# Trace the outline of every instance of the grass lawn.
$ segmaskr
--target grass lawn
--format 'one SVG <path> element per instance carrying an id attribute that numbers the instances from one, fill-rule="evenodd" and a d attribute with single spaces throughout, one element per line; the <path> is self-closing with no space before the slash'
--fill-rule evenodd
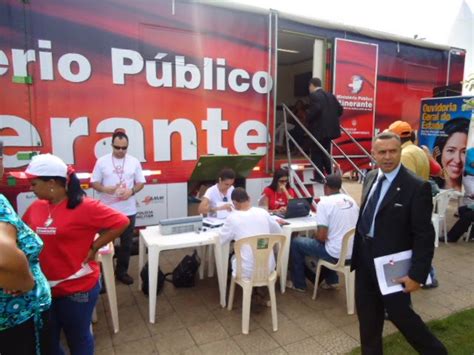
<path id="1" fill-rule="evenodd" d="M 470 355 L 474 354 L 474 309 L 469 309 L 452 315 L 446 318 L 429 322 L 428 325 L 432 331 L 443 343 L 447 347 L 449 354 Z M 385 354 L 401 354 L 405 355 L 418 353 L 411 347 L 400 333 L 396 333 L 385 337 L 383 341 Z M 360 348 L 356 348 L 349 354 L 361 354 Z"/>

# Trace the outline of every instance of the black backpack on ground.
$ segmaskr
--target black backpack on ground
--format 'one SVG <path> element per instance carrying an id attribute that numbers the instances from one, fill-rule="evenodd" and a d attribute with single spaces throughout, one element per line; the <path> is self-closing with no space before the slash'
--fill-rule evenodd
<path id="1" fill-rule="evenodd" d="M 149 296 L 149 270 L 148 263 L 146 263 L 143 267 L 140 273 L 140 275 L 142 282 L 142 291 L 145 295 Z M 165 274 L 159 268 L 158 273 L 157 290 L 157 294 L 160 292 L 163 287 L 165 279 Z"/>
<path id="2" fill-rule="evenodd" d="M 175 268 L 172 273 L 167 273 L 165 276 L 167 281 L 172 282 L 175 287 L 179 288 L 190 287 L 194 287 L 195 283 L 196 274 L 199 268 L 201 261 L 195 249 L 192 255 L 186 255 Z"/>

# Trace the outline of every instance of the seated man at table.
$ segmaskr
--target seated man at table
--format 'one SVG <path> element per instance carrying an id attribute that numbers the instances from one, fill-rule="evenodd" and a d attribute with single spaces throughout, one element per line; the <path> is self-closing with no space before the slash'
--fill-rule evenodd
<path id="1" fill-rule="evenodd" d="M 252 207 L 249 196 L 244 188 L 236 188 L 232 191 L 231 198 L 235 209 L 227 218 L 220 232 L 220 240 L 221 244 L 228 243 L 233 240 L 238 240 L 260 234 L 283 234 L 282 230 L 280 226 L 270 214 L 264 209 L 256 207 Z M 251 277 L 253 270 L 253 255 L 250 246 L 245 245 L 242 249 L 242 271 L 243 277 Z M 273 254 L 269 261 L 270 270 L 275 270 L 275 260 Z M 232 273 L 235 277 L 237 267 L 235 257 L 232 260 Z"/>
<path id="2" fill-rule="evenodd" d="M 355 227 L 358 218 L 359 208 L 353 198 L 340 192 L 342 181 L 340 174 L 331 174 L 326 177 L 326 182 L 324 186 L 324 190 L 325 196 L 322 196 L 320 201 L 317 206 L 316 220 L 317 224 L 317 230 L 315 231 L 314 238 L 304 237 L 300 236 L 292 240 L 290 252 L 291 254 L 291 270 L 292 282 L 288 282 L 287 287 L 291 288 L 302 293 L 306 291 L 306 285 L 304 269 L 305 260 L 305 256 L 309 256 L 326 260 L 333 263 L 337 263 L 340 253 L 343 237 L 347 231 Z M 324 269 L 324 279 L 320 286 L 326 289 L 332 289 L 337 287 L 338 281 L 338 276 L 335 271 Z M 346 258 L 350 259 L 352 252 L 352 246 L 351 244 Z"/>

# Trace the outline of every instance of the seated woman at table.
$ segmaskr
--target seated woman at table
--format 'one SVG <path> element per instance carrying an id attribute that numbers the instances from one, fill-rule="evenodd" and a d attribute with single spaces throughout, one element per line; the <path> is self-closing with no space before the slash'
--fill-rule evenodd
<path id="1" fill-rule="evenodd" d="M 229 212 L 231 212 L 233 207 L 231 199 L 231 194 L 234 189 L 235 173 L 231 168 L 224 168 L 219 174 L 217 183 L 207 189 L 198 208 L 198 212 L 201 214 L 206 214 L 211 217 L 225 218 Z"/>
<path id="2" fill-rule="evenodd" d="M 85 196 L 75 172 L 59 158 L 50 154 L 34 156 L 24 173 L 12 173 L 16 178 L 29 178 L 32 190 L 38 199 L 28 208 L 22 219 L 38 234 L 44 243 L 44 248 L 39 258 L 41 267 L 52 289 L 51 324 L 51 354 L 64 354 L 59 341 L 62 328 L 72 355 L 92 355 L 94 351 L 94 340 L 90 331 L 92 313 L 97 301 L 100 289 L 99 268 L 95 259 L 98 250 L 119 236 L 129 224 L 128 217 L 98 201 Z M 100 236 L 95 239 L 97 232 Z"/>
<path id="3" fill-rule="evenodd" d="M 290 187 L 289 182 L 289 177 L 288 170 L 279 168 L 275 172 L 271 184 L 264 189 L 262 195 L 259 200 L 259 206 L 264 207 L 270 212 L 274 212 L 285 213 L 288 204 L 288 200 L 296 197 L 295 191 Z"/>

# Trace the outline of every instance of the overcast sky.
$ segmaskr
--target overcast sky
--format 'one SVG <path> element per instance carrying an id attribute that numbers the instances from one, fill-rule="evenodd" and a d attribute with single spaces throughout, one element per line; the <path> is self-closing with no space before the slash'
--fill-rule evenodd
<path id="1" fill-rule="evenodd" d="M 241 3 L 303 16 L 391 33 L 413 38 L 417 35 L 417 39 L 464 49 L 467 51 L 465 63 L 464 79 L 474 78 L 474 0 L 328 0 L 230 0 L 234 2 Z M 464 94 L 474 94 L 474 87 L 469 93 L 464 86 Z"/>
<path id="2" fill-rule="evenodd" d="M 279 1 L 271 0 L 239 0 L 238 2 L 265 8 L 271 8 L 282 11 L 346 24 L 375 29 L 386 32 L 398 34 L 413 38 L 415 34 L 432 42 L 448 44 L 450 32 L 459 13 L 463 11 L 465 16 L 472 19 L 474 8 L 474 0 L 399 0 L 395 1 L 377 0 L 304 0 Z"/>

